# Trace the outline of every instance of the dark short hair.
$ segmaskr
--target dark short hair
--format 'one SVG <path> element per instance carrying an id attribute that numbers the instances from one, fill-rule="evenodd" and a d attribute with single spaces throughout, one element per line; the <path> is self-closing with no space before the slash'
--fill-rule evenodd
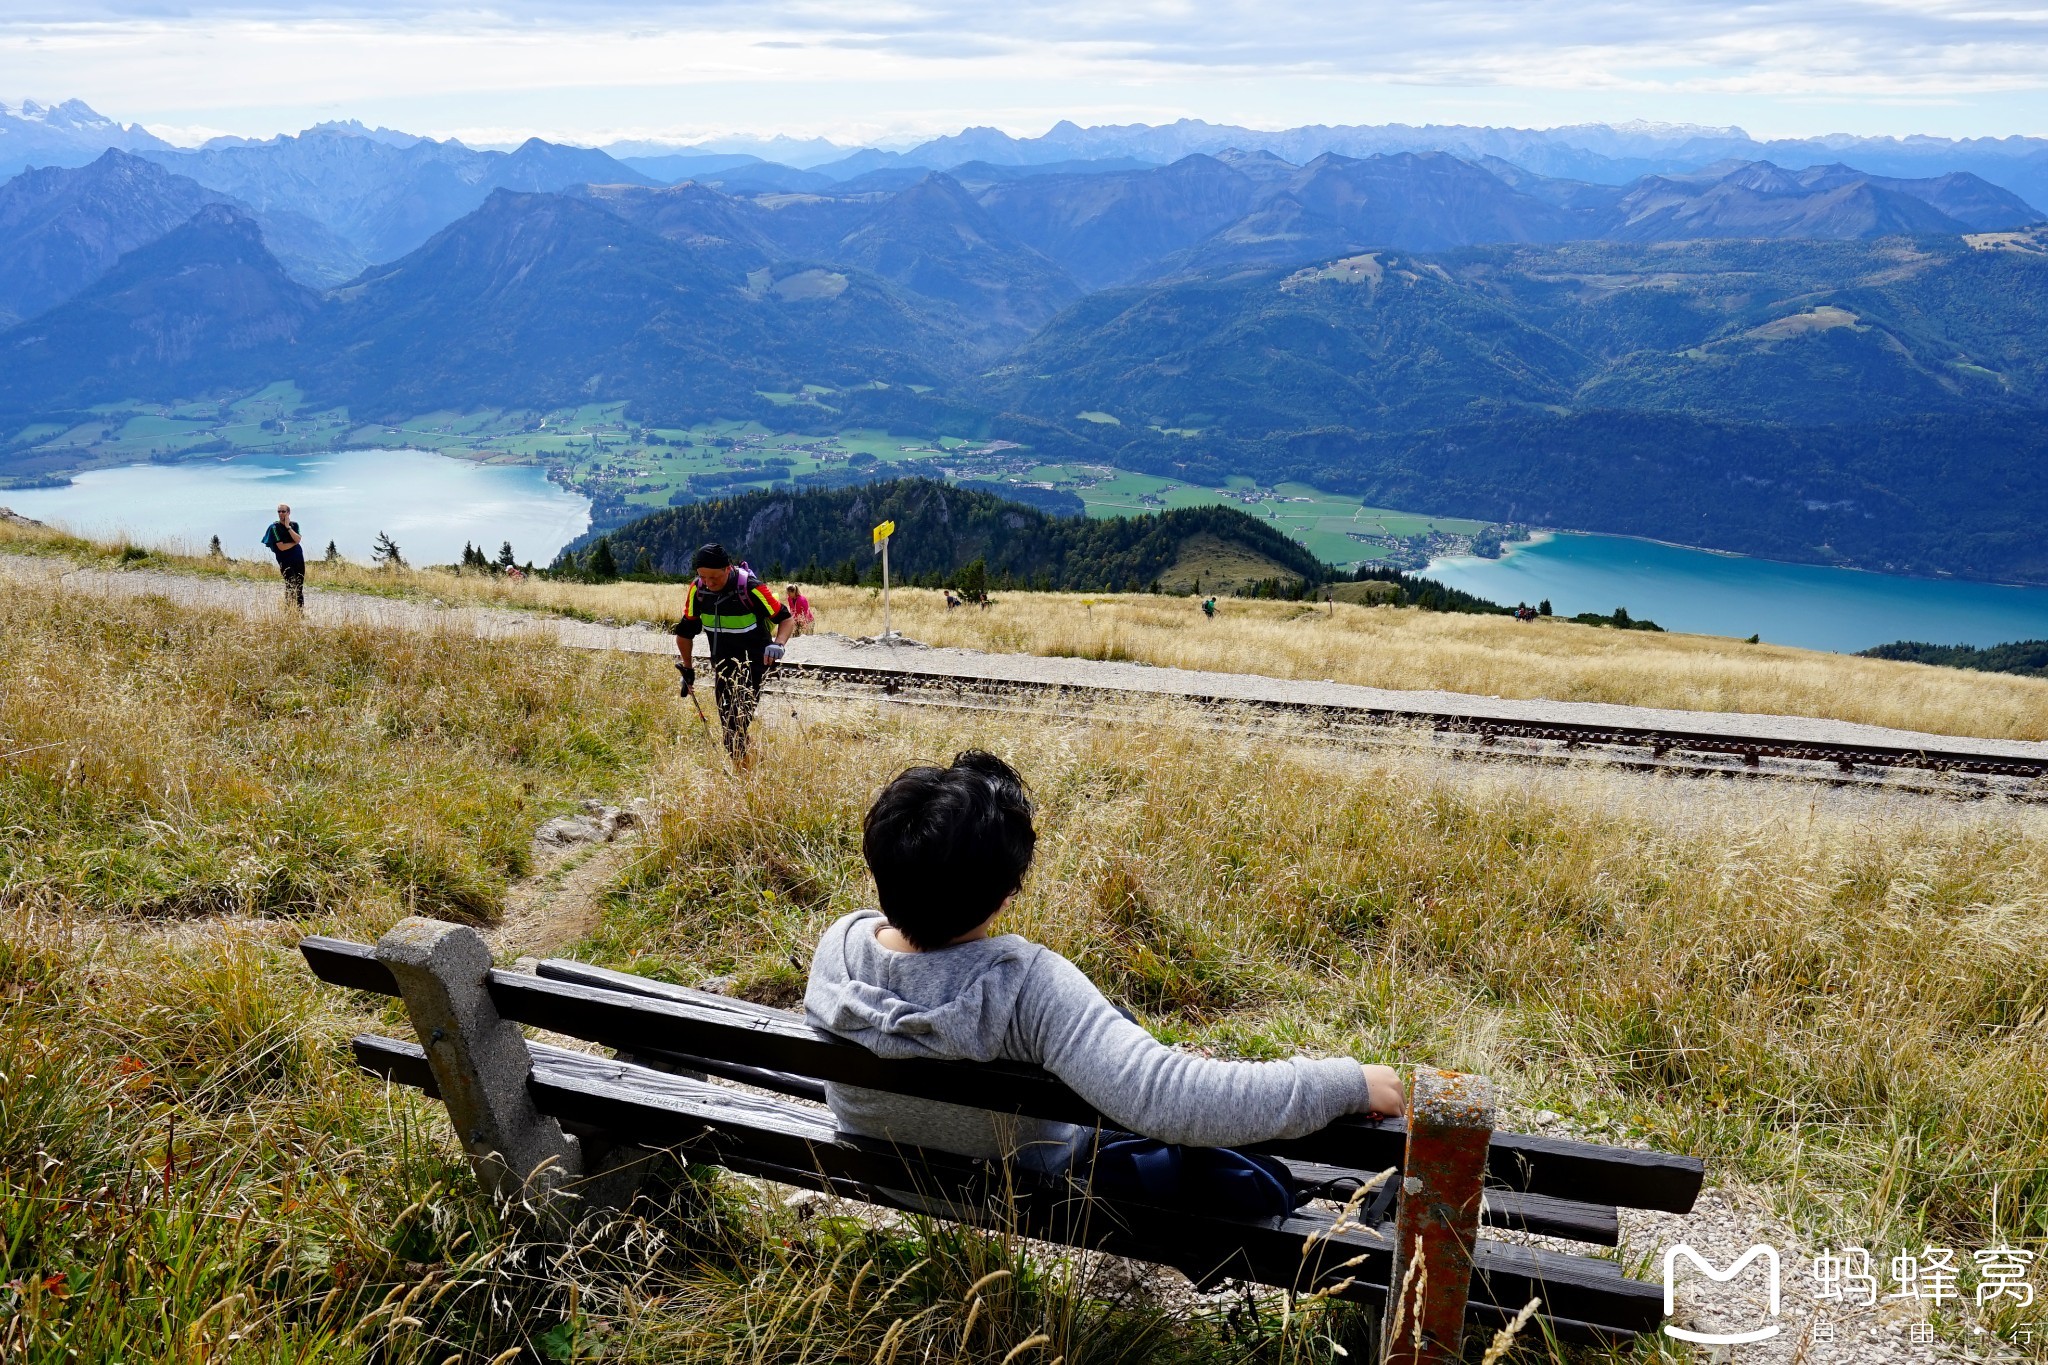
<path id="1" fill-rule="evenodd" d="M 905 770 L 883 789 L 864 818 L 863 853 L 876 884 L 881 909 L 891 925 L 918 949 L 940 948 L 988 919 L 1021 886 L 1032 860 L 1036 839 L 1028 790 L 1017 772 L 993 754 L 973 749 L 957 755 L 950 767 L 918 766 Z"/>
<path id="2" fill-rule="evenodd" d="M 715 568 L 729 568 L 733 562 L 729 553 L 721 544 L 713 542 L 702 546 L 695 553 L 692 560 L 692 569 Z"/>

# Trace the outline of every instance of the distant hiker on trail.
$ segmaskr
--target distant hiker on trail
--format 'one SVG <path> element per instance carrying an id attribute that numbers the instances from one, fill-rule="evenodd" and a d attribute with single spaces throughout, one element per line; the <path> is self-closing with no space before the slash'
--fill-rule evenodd
<path id="1" fill-rule="evenodd" d="M 277 520 L 266 529 L 261 543 L 275 555 L 283 579 L 285 601 L 302 612 L 304 605 L 304 586 L 306 567 L 303 540 L 298 523 L 291 519 L 290 505 L 280 504 L 277 509 Z"/>
<path id="2" fill-rule="evenodd" d="M 797 624 L 789 609 L 777 601 L 766 587 L 743 568 L 735 568 L 728 552 L 717 543 L 703 545 L 693 557 L 694 580 L 685 588 L 683 611 L 675 626 L 683 695 L 695 697 L 694 643 L 698 634 L 708 634 L 716 703 L 726 748 L 736 765 L 746 766 L 750 763 L 749 732 L 766 670 L 780 661 Z"/>
<path id="3" fill-rule="evenodd" d="M 815 615 L 810 600 L 801 592 L 799 583 L 789 583 L 786 590 L 786 603 L 796 624 L 796 635 L 810 634 L 815 627 Z"/>
<path id="4" fill-rule="evenodd" d="M 1212 596 L 1202 602 L 1201 607 L 1206 617 L 1213 619 L 1217 611 L 1216 599 Z"/>

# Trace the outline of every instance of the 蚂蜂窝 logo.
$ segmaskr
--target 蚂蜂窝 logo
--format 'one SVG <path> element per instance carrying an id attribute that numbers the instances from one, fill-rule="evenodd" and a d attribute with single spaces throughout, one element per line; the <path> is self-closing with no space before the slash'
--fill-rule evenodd
<path id="1" fill-rule="evenodd" d="M 1669 1249 L 1664 1258 L 1664 1310 L 1667 1316 L 1674 1311 L 1675 1265 L 1681 1256 L 1691 1261 L 1707 1279 L 1722 1283 L 1731 1281 L 1756 1260 L 1766 1262 L 1769 1316 L 1776 1319 L 1781 1309 L 1780 1263 L 1776 1249 L 1768 1245 L 1753 1245 L 1725 1270 L 1718 1269 L 1689 1245 L 1679 1244 Z M 1673 1338 L 1699 1344 L 1720 1345 L 1751 1343 L 1768 1339 L 1780 1333 L 1781 1324 L 1770 1322 L 1760 1327 L 1740 1332 L 1702 1332 L 1666 1324 L 1663 1331 Z"/>

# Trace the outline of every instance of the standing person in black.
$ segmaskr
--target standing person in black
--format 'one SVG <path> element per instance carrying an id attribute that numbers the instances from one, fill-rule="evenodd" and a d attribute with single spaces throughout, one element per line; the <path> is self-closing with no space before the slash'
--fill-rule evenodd
<path id="1" fill-rule="evenodd" d="M 726 749 L 737 766 L 749 765 L 749 732 L 766 669 L 779 662 L 796 623 L 788 608 L 775 599 L 767 586 L 743 568 L 734 568 L 729 552 L 716 543 L 702 546 L 693 557 L 694 580 L 686 589 L 682 614 L 675 627 L 683 696 L 691 695 L 697 678 L 693 660 L 695 640 L 701 634 L 708 635 L 716 701 Z"/>
<path id="2" fill-rule="evenodd" d="M 280 504 L 277 509 L 277 520 L 267 528 L 261 543 L 275 555 L 283 580 L 286 603 L 303 612 L 306 568 L 303 541 L 298 523 L 291 519 L 290 505 Z"/>

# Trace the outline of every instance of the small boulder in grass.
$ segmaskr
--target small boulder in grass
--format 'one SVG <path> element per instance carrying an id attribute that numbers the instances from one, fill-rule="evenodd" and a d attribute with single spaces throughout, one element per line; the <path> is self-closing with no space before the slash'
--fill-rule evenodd
<path id="1" fill-rule="evenodd" d="M 611 842 L 624 831 L 640 827 L 645 823 L 649 808 L 643 798 L 623 808 L 605 805 L 594 800 L 583 801 L 583 813 L 556 817 L 541 825 L 533 837 L 536 844 L 555 848 Z"/>

